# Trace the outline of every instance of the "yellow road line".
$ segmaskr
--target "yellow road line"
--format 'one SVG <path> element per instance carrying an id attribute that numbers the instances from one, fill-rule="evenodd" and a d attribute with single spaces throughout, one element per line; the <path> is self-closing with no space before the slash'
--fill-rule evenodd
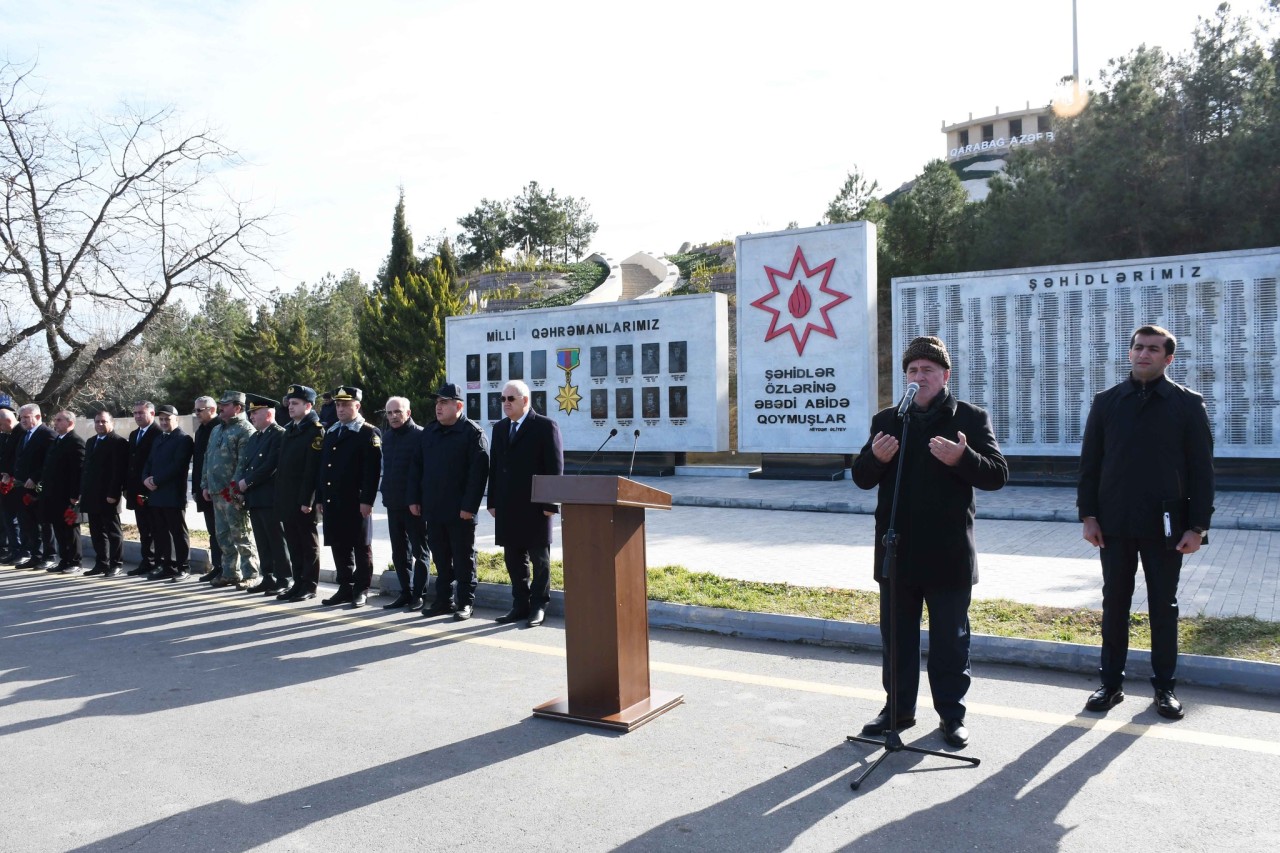
<path id="1" fill-rule="evenodd" d="M 561 658 L 565 657 L 564 648 L 493 636 L 478 636 L 473 633 L 424 623 L 389 622 L 384 619 L 355 615 L 352 610 L 300 609 L 295 605 L 229 592 L 219 595 L 188 585 L 148 585 L 140 590 L 187 601 L 213 603 L 273 612 L 314 621 L 399 632 L 421 637 Z M 1280 756 L 1280 742 L 1200 731 L 1181 725 L 1150 725 L 998 705 L 969 703 L 968 714 L 1039 724 L 1057 728 L 1066 726 L 1102 732 Z M 651 671 L 702 679 L 765 687 L 782 690 L 879 702 L 884 695 L 882 690 L 733 671 L 650 660 Z M 67 580 L 118 585 L 116 580 L 72 576 Z"/>

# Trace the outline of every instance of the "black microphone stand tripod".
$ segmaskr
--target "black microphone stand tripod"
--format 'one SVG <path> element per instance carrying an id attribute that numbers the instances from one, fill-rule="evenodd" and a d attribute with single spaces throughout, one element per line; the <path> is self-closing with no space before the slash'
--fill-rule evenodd
<path id="1" fill-rule="evenodd" d="M 968 763 L 975 766 L 980 765 L 980 759 L 903 744 L 897 729 L 898 713 L 898 669 L 896 589 L 897 581 L 897 551 L 898 539 L 895 526 L 906 454 L 910 417 L 908 412 L 903 418 L 903 424 L 897 459 L 898 464 L 888 529 L 884 537 L 885 551 L 882 573 L 888 580 L 889 607 L 888 656 L 889 677 L 887 711 L 888 728 L 881 739 L 859 735 L 849 735 L 845 740 L 871 744 L 882 747 L 884 751 L 850 785 L 851 789 L 858 790 L 863 782 L 891 754 L 902 751 L 939 757 Z"/>

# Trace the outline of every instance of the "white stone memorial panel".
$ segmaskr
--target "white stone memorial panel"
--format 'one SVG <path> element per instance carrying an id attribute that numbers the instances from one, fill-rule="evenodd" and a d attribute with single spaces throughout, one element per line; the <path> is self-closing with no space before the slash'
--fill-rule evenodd
<path id="1" fill-rule="evenodd" d="M 781 453 L 854 453 L 859 449 L 877 405 L 875 225 L 857 222 L 748 236 L 737 238 L 738 450 L 744 452 Z"/>
<path id="2" fill-rule="evenodd" d="M 447 377 L 465 389 L 467 415 L 488 429 L 502 417 L 500 394 L 506 382 L 520 378 L 530 386 L 533 408 L 557 421 L 567 451 L 595 451 L 612 428 L 620 431 L 606 447 L 606 451 L 630 451 L 635 443 L 640 451 L 713 452 L 728 450 L 728 312 L 726 296 L 717 293 L 590 305 L 448 317 L 446 328 Z"/>

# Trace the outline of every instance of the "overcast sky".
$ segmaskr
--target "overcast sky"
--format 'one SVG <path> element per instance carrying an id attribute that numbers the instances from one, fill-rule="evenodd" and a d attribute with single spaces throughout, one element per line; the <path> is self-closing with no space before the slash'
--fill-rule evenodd
<path id="1" fill-rule="evenodd" d="M 600 227 L 594 247 L 620 259 L 637 250 L 673 252 L 685 241 L 704 242 L 817 221 L 851 168 L 857 168 L 887 191 L 916 176 L 927 161 L 946 154 L 942 124 L 1048 102 L 1071 67 L 1071 2 L 1058 0 L 999 5 L 930 0 L 875 4 L 850 0 L 602 3 L 573 0 L 442 0 L 337 2 L 130 0 L 126 2 L 0 0 L 0 52 L 12 62 L 36 59 L 46 101 L 63 111 L 109 111 L 120 103 L 177 105 L 190 120 L 210 122 L 249 162 L 239 189 L 277 212 L 284 233 L 274 248 L 278 276 L 262 285 L 284 288 L 353 267 L 368 279 L 386 254 L 398 186 L 405 188 L 409 224 L 418 243 L 455 224 L 483 198 L 509 198 L 531 179 L 564 195 L 585 196 Z M 1081 76 L 1093 80 L 1105 62 L 1146 42 L 1179 53 L 1189 48 L 1197 17 L 1214 13 L 1214 0 L 1079 0 Z"/>

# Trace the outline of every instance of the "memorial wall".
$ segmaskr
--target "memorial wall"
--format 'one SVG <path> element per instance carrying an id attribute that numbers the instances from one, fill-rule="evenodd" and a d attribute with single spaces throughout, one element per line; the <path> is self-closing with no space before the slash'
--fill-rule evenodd
<path id="1" fill-rule="evenodd" d="M 917 334 L 941 336 L 952 355 L 951 392 L 987 410 L 1005 455 L 1076 456 L 1093 396 L 1127 377 L 1129 336 L 1146 322 L 1168 328 L 1179 340 L 1168 377 L 1203 394 L 1215 438 L 1215 457 L 1280 458 L 1280 361 L 1278 355 L 1277 281 L 1280 276 L 1280 248 L 893 279 L 893 352 L 900 353 Z"/>
<path id="2" fill-rule="evenodd" d="M 728 449 L 728 298 L 717 293 L 545 309 L 487 313 L 447 318 L 446 331 L 447 378 L 465 388 L 467 416 L 487 429 L 503 418 L 500 396 L 505 383 L 518 378 L 530 386 L 532 408 L 558 421 L 566 451 L 594 451 L 613 428 L 620 432 L 605 449 L 624 452 L 636 445 L 640 451 L 722 451 Z"/>
<path id="3" fill-rule="evenodd" d="M 855 454 L 865 440 L 870 420 L 877 407 L 875 225 L 866 221 L 738 237 L 736 246 L 737 284 L 738 451 L 778 454 Z"/>

